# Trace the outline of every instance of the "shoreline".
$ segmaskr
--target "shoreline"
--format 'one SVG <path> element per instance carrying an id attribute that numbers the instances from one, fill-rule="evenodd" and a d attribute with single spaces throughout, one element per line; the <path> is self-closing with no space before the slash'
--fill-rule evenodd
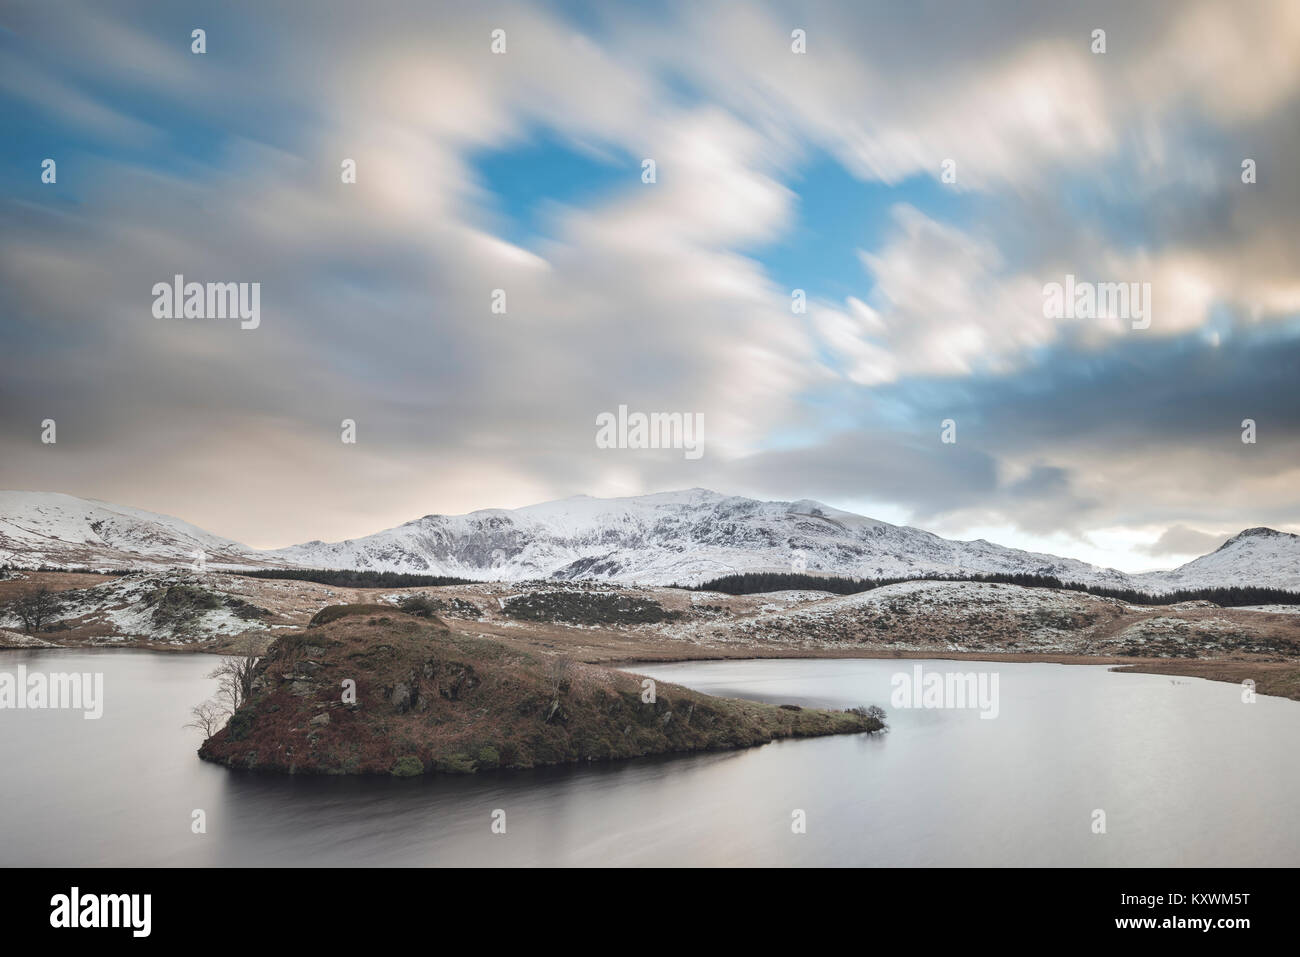
<path id="1" fill-rule="evenodd" d="M 1051 589 L 989 583 L 912 582 L 850 597 L 776 592 L 743 596 L 707 595 L 670 588 L 604 588 L 590 583 L 557 583 L 522 591 L 496 582 L 419 588 L 329 586 L 314 582 L 179 572 L 118 578 L 51 571 L 0 583 L 0 599 L 37 583 L 73 595 L 57 630 L 26 637 L 7 625 L 0 633 L 0 651 L 5 647 L 120 648 L 182 654 L 263 654 L 272 642 L 307 629 L 322 608 L 340 604 L 393 607 L 409 599 L 424 600 L 458 636 L 496 641 L 514 652 L 619 669 L 668 662 L 762 659 L 875 659 L 1084 664 L 1152 674 L 1184 675 L 1232 683 L 1254 680 L 1256 692 L 1300 700 L 1300 615 L 1211 607 L 1202 603 L 1136 608 L 1117 601 Z M 536 615 L 517 615 L 506 609 L 506 601 L 537 591 Z M 611 594 L 632 604 L 608 608 Z"/>
<path id="2" fill-rule="evenodd" d="M 1300 701 L 1300 661 L 1264 661 L 1198 658 L 1140 658 L 1025 652 L 1007 653 L 899 650 L 828 648 L 752 648 L 704 651 L 692 646 L 676 654 L 661 648 L 643 656 L 607 658 L 597 655 L 583 656 L 581 662 L 636 674 L 629 670 L 639 665 L 719 661 L 883 659 L 1028 663 L 1106 666 L 1110 671 L 1190 677 L 1238 685 L 1252 679 L 1257 694 Z M 0 654 L 7 651 L 126 650 L 185 655 L 221 655 L 231 653 L 231 648 L 163 645 L 140 641 L 105 643 L 83 642 L 56 645 L 0 646 Z"/>
<path id="3" fill-rule="evenodd" d="M 984 653 L 873 652 L 869 650 L 843 653 L 836 649 L 829 653 L 730 656 L 726 655 L 696 656 L 673 659 L 665 658 L 601 663 L 607 667 L 623 669 L 636 665 L 736 660 L 799 659 L 823 659 L 971 661 L 1105 666 L 1108 671 L 1199 678 L 1222 683 L 1240 685 L 1247 679 L 1255 682 L 1255 694 L 1300 701 L 1300 661 L 1260 662 L 1225 659 L 1135 659 L 1124 657 L 1018 653 L 999 655 Z"/>

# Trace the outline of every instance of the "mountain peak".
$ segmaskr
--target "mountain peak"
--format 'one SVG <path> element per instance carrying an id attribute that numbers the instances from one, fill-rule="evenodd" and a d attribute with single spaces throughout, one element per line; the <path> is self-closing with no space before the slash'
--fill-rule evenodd
<path id="1" fill-rule="evenodd" d="M 1251 538 L 1285 537 L 1296 538 L 1297 536 L 1264 526 L 1259 526 L 1245 529 L 1230 538 L 1220 546 L 1219 551 L 1233 544 Z"/>

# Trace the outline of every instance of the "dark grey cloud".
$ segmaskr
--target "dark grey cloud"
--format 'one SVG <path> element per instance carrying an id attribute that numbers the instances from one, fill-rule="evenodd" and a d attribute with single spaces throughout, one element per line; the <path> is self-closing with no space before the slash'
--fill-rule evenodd
<path id="1" fill-rule="evenodd" d="M 1015 526 L 1034 533 L 1066 532 L 1082 535 L 1091 527 L 1181 522 L 1237 529 L 1259 524 L 1292 524 L 1300 510 L 1300 407 L 1295 398 L 1300 371 L 1300 342 L 1288 328 L 1246 326 L 1227 331 L 1217 346 L 1198 332 L 1175 339 L 1124 340 L 1091 354 L 1059 348 L 1029 369 L 1002 376 L 915 380 L 873 390 L 878 407 L 908 410 L 889 430 L 872 427 L 829 435 L 814 448 L 757 457 L 749 463 L 775 492 L 812 485 L 829 497 L 898 502 L 918 524 L 993 524 Z M 957 445 L 941 444 L 939 423 L 949 417 L 957 423 Z M 1244 419 L 1256 422 L 1256 443 L 1242 443 Z"/>

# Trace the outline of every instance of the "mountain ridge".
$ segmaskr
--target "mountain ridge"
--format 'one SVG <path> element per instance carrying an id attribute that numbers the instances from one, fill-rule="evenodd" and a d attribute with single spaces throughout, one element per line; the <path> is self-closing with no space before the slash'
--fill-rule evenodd
<path id="1" fill-rule="evenodd" d="M 483 580 L 591 579 L 630 584 L 694 584 L 726 574 L 779 570 L 874 578 L 894 578 L 991 573 L 1049 575 L 1065 581 L 1153 592 L 1195 587 L 1225 587 L 1238 584 L 1300 589 L 1300 536 L 1263 526 L 1244 529 L 1215 550 L 1172 570 L 1131 574 L 1060 556 L 1007 547 L 985 540 L 955 541 L 918 528 L 888 523 L 811 500 L 765 501 L 696 488 L 611 498 L 578 495 L 513 509 L 488 508 L 457 515 L 433 513 L 366 536 L 327 543 L 318 539 L 278 549 L 257 550 L 214 534 L 175 517 L 59 493 L 0 491 L 0 563 L 68 567 L 171 567 L 203 560 L 208 567 L 233 569 L 291 567 L 357 569 L 435 574 Z"/>

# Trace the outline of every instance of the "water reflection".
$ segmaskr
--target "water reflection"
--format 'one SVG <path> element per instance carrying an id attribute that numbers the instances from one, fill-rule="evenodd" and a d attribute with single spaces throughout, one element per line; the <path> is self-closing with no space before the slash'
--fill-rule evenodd
<path id="1" fill-rule="evenodd" d="M 1 862 L 12 865 L 765 865 L 1300 865 L 1300 766 L 1300 703 L 1266 697 L 1244 706 L 1234 685 L 1145 675 L 1114 674 L 1095 666 L 926 662 L 938 670 L 998 669 L 1001 701 L 997 720 L 981 720 L 975 711 L 890 710 L 891 733 L 781 742 L 747 751 L 651 758 L 610 764 L 417 780 L 279 777 L 229 771 L 197 760 L 198 733 L 184 728 L 190 707 L 212 694 L 210 657 L 107 651 L 3 652 L 0 668 L 101 671 L 105 674 L 105 717 L 93 722 L 69 712 L 0 711 Z M 911 661 L 765 661 L 650 664 L 635 670 L 712 693 L 827 707 L 889 702 L 891 677 Z M 191 812 L 206 811 L 207 834 L 190 833 Z M 1107 834 L 1093 834 L 1090 821 L 1097 808 L 1106 811 Z M 807 834 L 790 832 L 794 809 L 807 813 Z M 506 811 L 506 834 L 490 832 L 495 809 Z"/>

